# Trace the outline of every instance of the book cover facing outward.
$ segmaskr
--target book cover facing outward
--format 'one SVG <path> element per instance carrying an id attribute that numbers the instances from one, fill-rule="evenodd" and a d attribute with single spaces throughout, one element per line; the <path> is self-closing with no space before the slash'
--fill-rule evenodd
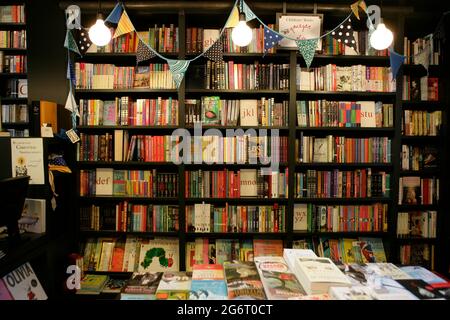
<path id="1" fill-rule="evenodd" d="M 214 264 L 199 264 L 193 266 L 191 289 L 189 296 L 189 300 L 226 300 L 228 295 L 227 292 L 227 286 L 224 277 L 224 270 L 222 265 Z"/>
<path id="2" fill-rule="evenodd" d="M 360 251 L 360 255 L 363 263 L 383 263 L 387 262 L 387 260 L 384 248 L 383 241 L 381 238 L 370 238 L 360 237 L 357 243 L 357 247 Z"/>
<path id="3" fill-rule="evenodd" d="M 11 138 L 11 157 L 12 177 L 23 176 L 30 176 L 30 184 L 37 184 L 41 185 L 45 183 L 44 170 L 43 143 L 42 138 Z"/>
<path id="4" fill-rule="evenodd" d="M 166 271 L 163 275 L 156 292 L 156 300 L 187 300 L 189 297 L 189 293 L 191 289 L 192 276 L 192 272 L 178 272 Z"/>
<path id="5" fill-rule="evenodd" d="M 18 222 L 20 229 L 26 232 L 37 233 L 46 233 L 46 199 L 32 199 L 26 198 L 21 218 Z"/>
<path id="6" fill-rule="evenodd" d="M 172 239 L 156 238 L 140 245 L 140 252 L 138 270 L 140 272 L 155 271 L 159 272 L 172 271 L 179 271 L 179 244 L 178 239 Z"/>
<path id="7" fill-rule="evenodd" d="M 278 256 L 282 257 L 283 255 L 283 241 L 281 240 L 267 240 L 255 239 L 253 243 L 254 249 L 254 255 L 255 257 L 262 256 Z"/>
<path id="8" fill-rule="evenodd" d="M 142 272 L 144 273 L 135 272 L 123 288 L 121 292 L 121 299 L 126 300 L 153 300 L 156 298 L 155 294 L 162 276 L 163 272 Z"/>
<path id="9" fill-rule="evenodd" d="M 3 281 L 14 300 L 47 300 L 47 296 L 33 269 L 30 264 L 27 262 L 3 277 Z"/>
<path id="10" fill-rule="evenodd" d="M 237 261 L 229 262 L 230 261 L 224 263 L 224 268 L 228 292 L 228 298 L 231 300 L 239 299 L 240 300 L 263 300 L 266 298 L 262 282 L 261 281 L 256 267 L 254 262 L 245 262 Z"/>

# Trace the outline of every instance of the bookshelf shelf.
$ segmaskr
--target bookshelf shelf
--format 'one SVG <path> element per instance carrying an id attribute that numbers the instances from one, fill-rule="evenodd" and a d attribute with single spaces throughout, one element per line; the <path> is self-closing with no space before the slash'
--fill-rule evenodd
<path id="1" fill-rule="evenodd" d="M 121 95 L 144 94 L 176 94 L 179 92 L 174 89 L 157 89 L 137 88 L 132 89 L 76 89 L 75 93 L 80 95 L 85 94 L 93 95 L 98 94 L 107 94 L 117 96 Z"/>
<path id="2" fill-rule="evenodd" d="M 402 136 L 401 138 L 402 142 L 407 143 L 412 142 L 412 143 L 416 142 L 425 143 L 438 143 L 441 138 L 441 136 Z"/>
<path id="3" fill-rule="evenodd" d="M 303 168 L 308 169 L 313 168 L 311 169 L 320 168 L 331 169 L 336 168 L 349 169 L 368 168 L 387 169 L 391 169 L 393 168 L 393 164 L 389 163 L 385 164 L 386 163 L 297 163 L 295 167 L 299 169 Z"/>
<path id="4" fill-rule="evenodd" d="M 368 134 L 374 134 L 383 135 L 390 134 L 390 135 L 395 133 L 395 128 L 364 128 L 358 127 L 354 128 L 336 127 L 298 127 L 295 129 L 299 132 L 311 132 L 313 133 L 318 132 L 323 133 L 321 132 L 326 132 L 330 134 L 337 134 L 354 133 L 363 134 L 361 133 Z"/>
<path id="5" fill-rule="evenodd" d="M 262 94 L 269 95 L 278 95 L 276 94 L 288 95 L 290 91 L 286 90 L 243 90 L 239 89 L 233 90 L 235 89 L 227 90 L 223 89 L 223 90 L 201 89 L 186 89 L 186 94 L 240 94 L 253 94 L 258 95 Z"/>
<path id="6" fill-rule="evenodd" d="M 157 130 L 165 131 L 170 130 L 175 130 L 179 128 L 180 127 L 174 126 L 77 126 L 77 129 L 81 131 L 98 131 L 119 130 L 140 131 Z"/>
<path id="7" fill-rule="evenodd" d="M 261 168 L 268 167 L 271 165 L 255 164 L 225 164 L 227 163 L 221 164 L 208 164 L 202 163 L 204 164 L 185 164 L 185 168 L 187 169 L 194 168 L 200 168 L 198 167 L 205 168 L 205 166 L 208 166 L 206 170 L 210 170 L 218 168 L 230 168 L 234 169 L 243 168 Z M 281 167 L 287 167 L 290 165 L 287 163 L 279 163 L 278 166 Z"/>
<path id="8" fill-rule="evenodd" d="M 398 205 L 398 211 L 401 212 L 418 211 L 437 210 L 438 210 L 439 206 L 437 205 L 423 205 L 417 204 L 419 205 Z"/>
<path id="9" fill-rule="evenodd" d="M 4 22 L 0 22 L 0 29 L 4 30 L 5 29 L 9 29 L 18 30 L 25 29 L 26 27 L 26 23 L 22 23 Z"/>
<path id="10" fill-rule="evenodd" d="M 333 63 L 338 63 L 361 64 L 359 63 L 372 65 L 374 64 L 382 66 L 387 66 L 389 63 L 389 57 L 383 56 L 377 56 L 355 55 L 328 55 L 318 54 L 314 56 L 313 65 L 317 65 Z M 297 59 L 303 66 L 304 64 L 303 58 L 297 53 Z"/>
<path id="11" fill-rule="evenodd" d="M 9 97 L 1 97 L 0 100 L 1 102 L 16 103 L 26 103 L 28 102 L 28 98 Z"/>
<path id="12" fill-rule="evenodd" d="M 190 204 L 199 203 L 223 204 L 227 203 L 234 204 L 242 204 L 240 203 L 261 205 L 266 204 L 273 204 L 277 203 L 281 205 L 287 204 L 288 200 L 287 198 L 279 198 L 275 199 L 265 198 L 186 198 L 185 201 Z"/>
<path id="13" fill-rule="evenodd" d="M 14 78 L 23 79 L 27 78 L 27 73 L 0 73 L 0 78 Z"/>
<path id="14" fill-rule="evenodd" d="M 177 166 L 173 163 L 169 162 L 139 162 L 135 161 L 129 162 L 120 162 L 112 161 L 114 162 L 94 161 L 79 161 L 78 164 L 81 167 L 113 167 L 111 168 L 118 167 L 146 167 L 144 168 L 151 167 L 172 167 Z"/>
<path id="15" fill-rule="evenodd" d="M 293 231 L 293 234 L 295 238 L 306 237 L 322 237 L 320 236 L 327 237 L 345 237 L 349 238 L 358 237 L 388 237 L 390 233 L 381 231 L 379 232 L 369 232 L 365 231 L 353 232 L 309 232 L 297 231 Z"/>
<path id="16" fill-rule="evenodd" d="M 227 130 L 231 129 L 236 130 L 241 129 L 245 131 L 246 130 L 252 129 L 259 130 L 275 130 L 288 131 L 290 127 L 286 127 L 266 126 L 220 126 L 206 125 L 202 125 L 202 130 L 211 129 Z M 187 128 L 185 129 L 194 130 L 194 126 L 190 125 L 185 127 Z"/>
<path id="17" fill-rule="evenodd" d="M 93 237 L 97 236 L 108 237 L 117 237 L 129 235 L 147 237 L 175 237 L 179 236 L 179 232 L 133 232 L 129 231 L 125 232 L 117 231 L 90 231 L 92 230 L 87 231 L 81 230 L 79 233 L 85 237 Z"/>
<path id="18" fill-rule="evenodd" d="M 393 199 L 385 197 L 378 198 L 380 197 L 374 197 L 372 198 L 297 198 L 293 201 L 296 203 L 303 203 L 326 204 L 341 204 L 345 205 L 360 204 L 384 203 L 391 203 Z"/>
<path id="19" fill-rule="evenodd" d="M 359 98 L 359 99 L 363 98 L 367 98 L 380 99 L 385 98 L 396 99 L 396 92 L 354 92 L 348 91 L 342 92 L 336 91 L 338 92 L 320 91 L 301 91 L 297 90 L 297 97 L 304 96 L 317 96 L 330 97 L 334 97 L 342 99 L 343 98 L 355 98 L 353 99 Z"/>
<path id="20" fill-rule="evenodd" d="M 14 127 L 20 127 L 29 126 L 29 123 L 27 122 L 18 122 L 14 123 L 6 122 L 8 123 L 4 123 L 0 124 L 3 126 Z"/>
<path id="21" fill-rule="evenodd" d="M 3 51 L 8 54 L 26 54 L 27 50 L 26 48 L 0 48 L 0 51 Z"/>
<path id="22" fill-rule="evenodd" d="M 255 233 L 239 232 L 231 233 L 233 232 L 227 233 L 202 233 L 189 232 L 185 235 L 189 239 L 202 238 L 225 239 L 263 239 L 285 239 L 287 235 L 286 233 Z"/>
<path id="23" fill-rule="evenodd" d="M 168 203 L 175 204 L 179 202 L 179 198 L 150 198 L 144 197 L 122 196 L 79 196 L 78 199 L 82 201 L 93 202 L 121 202 L 126 201 L 134 203 L 142 202 L 155 203 Z"/>
<path id="24" fill-rule="evenodd" d="M 400 176 L 421 176 L 421 177 L 425 176 L 436 175 L 440 174 L 440 170 L 437 168 L 432 168 L 430 169 L 423 169 L 419 171 L 415 171 L 411 170 L 407 171 L 400 171 Z"/>
<path id="25" fill-rule="evenodd" d="M 420 243 L 425 243 L 432 244 L 436 243 L 437 239 L 435 238 L 397 238 L 396 241 L 401 244 Z"/>
<path id="26" fill-rule="evenodd" d="M 438 101 L 408 101 L 404 100 L 403 102 L 402 100 L 402 105 L 403 109 L 408 110 L 431 110 L 429 111 L 435 110 L 439 110 L 443 108 L 442 102 Z"/>

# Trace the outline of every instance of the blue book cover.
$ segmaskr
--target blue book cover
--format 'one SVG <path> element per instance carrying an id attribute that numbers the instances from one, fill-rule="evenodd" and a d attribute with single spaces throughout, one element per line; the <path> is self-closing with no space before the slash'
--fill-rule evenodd
<path id="1" fill-rule="evenodd" d="M 191 289 L 189 296 L 189 300 L 227 300 L 228 298 L 227 286 L 224 280 L 192 280 Z"/>

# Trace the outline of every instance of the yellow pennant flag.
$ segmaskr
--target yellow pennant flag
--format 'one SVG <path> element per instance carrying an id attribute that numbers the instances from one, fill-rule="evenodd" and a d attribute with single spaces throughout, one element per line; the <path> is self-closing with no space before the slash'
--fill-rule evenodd
<path id="1" fill-rule="evenodd" d="M 364 0 L 363 0 L 359 2 L 359 6 L 365 13 L 367 10 L 367 6 Z"/>
<path id="2" fill-rule="evenodd" d="M 135 29 L 129 17 L 126 12 L 124 10 L 119 21 L 114 35 L 113 38 L 116 38 L 124 34 L 130 33 L 131 32 L 135 30 Z"/>
<path id="3" fill-rule="evenodd" d="M 356 17 L 357 17 L 358 20 L 360 20 L 359 11 L 359 2 L 361 1 L 358 1 L 352 4 L 351 5 L 351 9 Z"/>
<path id="4" fill-rule="evenodd" d="M 236 26 L 239 22 L 239 12 L 237 7 L 235 5 L 232 11 L 228 21 L 227 22 L 225 26 L 227 28 L 232 28 Z"/>

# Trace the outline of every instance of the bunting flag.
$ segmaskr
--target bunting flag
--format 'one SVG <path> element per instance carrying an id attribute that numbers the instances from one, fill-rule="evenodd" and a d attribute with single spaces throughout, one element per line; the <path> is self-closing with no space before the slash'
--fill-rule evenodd
<path id="1" fill-rule="evenodd" d="M 131 32 L 135 30 L 135 29 L 126 11 L 123 11 L 121 17 L 119 21 L 114 35 L 113 38 L 116 38 L 124 34 L 130 33 Z"/>
<path id="2" fill-rule="evenodd" d="M 342 43 L 347 46 L 352 48 L 356 51 L 357 51 L 356 42 L 354 35 L 351 18 L 349 18 L 349 19 L 341 24 L 336 30 L 332 31 L 331 35 L 335 39 L 340 43 Z"/>
<path id="3" fill-rule="evenodd" d="M 318 39 L 310 39 L 306 40 L 297 40 L 296 43 L 299 49 L 299 50 L 303 57 L 305 61 L 307 68 L 309 68 L 313 60 L 318 41 Z"/>
<path id="4" fill-rule="evenodd" d="M 75 71 L 73 63 L 72 64 L 70 60 L 68 60 L 67 69 L 67 74 L 66 78 L 69 80 L 70 80 L 72 86 L 75 87 L 76 85 L 76 80 Z"/>
<path id="5" fill-rule="evenodd" d="M 64 47 L 71 51 L 72 51 L 80 55 L 80 52 L 76 42 L 72 34 L 71 30 L 67 30 L 64 44 Z"/>
<path id="6" fill-rule="evenodd" d="M 167 59 L 168 65 L 173 77 L 173 79 L 178 89 L 183 79 L 186 71 L 189 66 L 190 62 L 190 60 L 179 60 Z"/>
<path id="7" fill-rule="evenodd" d="M 214 44 L 210 46 L 204 54 L 204 56 L 211 60 L 215 62 L 219 62 L 223 61 L 223 43 L 220 37 L 218 40 L 214 42 Z"/>
<path id="8" fill-rule="evenodd" d="M 275 32 L 271 29 L 265 26 L 264 27 L 264 53 L 265 53 L 272 48 L 280 41 L 282 40 L 282 37 L 280 36 Z"/>
<path id="9" fill-rule="evenodd" d="M 76 31 L 76 35 L 78 47 L 81 55 L 83 56 L 88 50 L 91 47 L 92 43 L 89 37 L 88 30 L 89 29 L 82 28 L 81 29 Z"/>
<path id="10" fill-rule="evenodd" d="M 111 12 L 105 20 L 105 22 L 114 23 L 112 24 L 117 24 L 119 21 L 120 20 L 123 9 L 122 8 L 122 3 L 120 2 L 118 2 Z"/>
<path id="11" fill-rule="evenodd" d="M 359 21 L 360 19 L 359 11 L 360 7 L 365 13 L 367 11 L 367 7 L 365 2 L 364 0 L 360 0 L 350 5 L 352 11 L 357 18 Z"/>
<path id="12" fill-rule="evenodd" d="M 155 57 L 157 55 L 140 39 L 139 39 L 137 48 L 136 55 L 137 64 L 141 63 L 140 62 L 149 60 Z"/>
<path id="13" fill-rule="evenodd" d="M 250 21 L 256 18 L 256 16 L 253 12 L 248 6 L 245 1 L 241 1 L 243 2 L 243 11 L 245 14 L 246 18 L 246 22 Z"/>
<path id="14" fill-rule="evenodd" d="M 429 66 L 429 62 L 430 52 L 431 50 L 430 45 L 427 45 L 420 53 L 414 56 L 414 60 L 415 64 L 422 64 L 427 71 L 428 74 Z"/>
<path id="15" fill-rule="evenodd" d="M 229 18 L 226 23 L 225 28 L 233 28 L 238 25 L 239 21 L 239 11 L 237 7 L 235 6 L 234 6 Z"/>
<path id="16" fill-rule="evenodd" d="M 390 57 L 390 61 L 391 71 L 393 76 L 393 80 L 396 79 L 398 72 L 401 66 L 404 62 L 405 60 L 405 56 L 399 54 L 394 51 L 395 50 L 389 49 Z"/>
<path id="17" fill-rule="evenodd" d="M 78 110 L 78 107 L 76 103 L 75 99 L 73 95 L 72 90 L 69 90 L 69 93 L 66 101 L 65 108 L 73 113 L 71 114 L 77 117 L 80 117 Z"/>

